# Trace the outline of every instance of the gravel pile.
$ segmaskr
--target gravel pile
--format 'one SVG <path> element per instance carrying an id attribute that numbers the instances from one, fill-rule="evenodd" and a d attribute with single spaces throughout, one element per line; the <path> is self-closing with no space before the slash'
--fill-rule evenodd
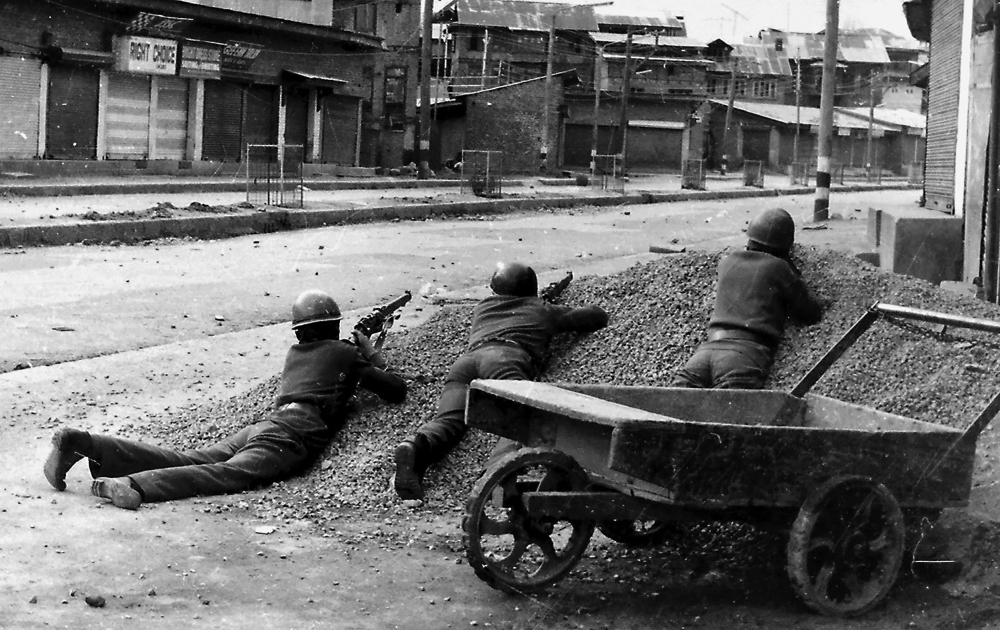
<path id="1" fill-rule="evenodd" d="M 402 507 L 389 486 L 392 471 L 391 454 L 395 445 L 433 413 L 446 371 L 465 346 L 472 305 L 448 306 L 421 327 L 393 334 L 387 352 L 390 365 L 410 382 L 409 398 L 403 405 L 387 405 L 361 394 L 351 420 L 307 474 L 231 499 L 267 517 L 309 520 L 324 528 L 345 513 L 359 511 L 371 514 Z M 721 253 L 692 252 L 663 258 L 612 276 L 578 278 L 562 296 L 566 304 L 598 303 L 612 314 L 610 327 L 587 337 L 560 339 L 543 380 L 664 386 L 702 340 L 714 297 L 715 269 Z M 942 335 L 931 326 L 905 327 L 880 321 L 813 389 L 814 392 L 926 421 L 964 427 L 997 390 L 1000 340 L 969 331 L 949 330 Z M 828 306 L 823 322 L 810 328 L 789 328 L 775 365 L 772 387 L 789 389 L 866 309 L 877 301 L 1000 320 L 1000 308 L 936 288 L 926 282 L 886 273 L 839 253 L 799 248 L 795 255 L 808 283 Z M 216 440 L 265 415 L 279 385 L 276 376 L 243 396 L 176 415 L 155 418 L 126 432 L 177 447 L 195 447 Z M 495 438 L 471 432 L 462 446 L 429 475 L 426 511 L 445 514 L 460 511 Z"/>

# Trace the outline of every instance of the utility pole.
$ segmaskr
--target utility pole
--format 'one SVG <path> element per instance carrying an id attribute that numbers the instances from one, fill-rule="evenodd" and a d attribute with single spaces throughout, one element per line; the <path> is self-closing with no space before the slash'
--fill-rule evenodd
<path id="1" fill-rule="evenodd" d="M 728 164 L 728 148 L 730 128 L 735 96 L 735 85 L 736 81 L 735 74 L 735 60 L 730 57 L 730 78 L 728 91 L 729 95 L 728 106 L 726 112 L 723 137 L 721 145 L 721 156 L 720 173 L 726 175 Z"/>
<path id="2" fill-rule="evenodd" d="M 816 181 L 816 197 L 814 202 L 813 221 L 826 221 L 829 215 L 829 196 L 831 180 L 831 164 L 836 67 L 839 37 L 839 0 L 827 0 L 825 44 L 822 83 Z"/>
<path id="3" fill-rule="evenodd" d="M 875 96 L 875 72 L 873 68 L 870 72 L 869 114 L 868 123 L 865 157 L 866 176 L 869 181 L 872 179 L 873 155 L 872 157 Z"/>
<path id="4" fill-rule="evenodd" d="M 431 83 L 433 0 L 424 0 L 422 11 L 422 27 L 421 72 L 420 97 L 421 101 L 420 114 L 420 128 L 418 152 L 418 179 L 428 179 L 430 170 L 429 162 L 431 129 Z"/>
<path id="5" fill-rule="evenodd" d="M 799 48 L 796 51 L 796 86 L 795 90 L 796 102 L 796 123 L 793 147 L 793 164 L 799 162 L 799 146 L 801 117 L 800 113 L 801 93 L 801 61 Z M 795 167 L 793 165 L 793 173 Z"/>
<path id="6" fill-rule="evenodd" d="M 631 59 L 633 35 L 631 25 L 627 30 L 626 48 L 623 74 L 620 119 L 619 126 L 621 138 L 620 150 L 622 170 L 623 174 L 627 172 L 625 167 L 627 151 L 628 121 L 628 104 L 631 87 Z"/>
<path id="7" fill-rule="evenodd" d="M 594 100 L 591 149 L 590 174 L 592 177 L 596 175 L 596 158 L 598 149 L 600 101 L 601 83 L 601 69 L 603 58 L 603 46 L 595 43 L 594 68 Z"/>

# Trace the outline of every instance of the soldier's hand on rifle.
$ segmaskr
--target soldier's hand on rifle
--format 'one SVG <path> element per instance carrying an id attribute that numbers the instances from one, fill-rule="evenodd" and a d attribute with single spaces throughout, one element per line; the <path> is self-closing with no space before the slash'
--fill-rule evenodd
<path id="1" fill-rule="evenodd" d="M 387 365 L 379 349 L 372 343 L 370 339 L 358 330 L 354 330 L 352 333 L 353 340 L 360 350 L 363 356 L 379 369 L 385 369 Z"/>

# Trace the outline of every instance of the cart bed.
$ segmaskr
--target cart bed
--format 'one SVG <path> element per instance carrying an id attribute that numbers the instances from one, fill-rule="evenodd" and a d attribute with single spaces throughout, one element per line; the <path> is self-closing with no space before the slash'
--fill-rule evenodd
<path id="1" fill-rule="evenodd" d="M 526 381 L 476 380 L 470 388 L 467 410 L 468 425 L 532 446 L 549 446 L 570 454 L 596 481 L 631 494 L 666 502 L 705 507 L 798 506 L 810 489 L 837 475 L 863 475 L 886 485 L 903 507 L 941 508 L 967 505 L 976 442 L 961 439 L 961 431 L 810 394 L 801 399 L 776 390 L 708 390 L 673 388 L 549 384 Z"/>

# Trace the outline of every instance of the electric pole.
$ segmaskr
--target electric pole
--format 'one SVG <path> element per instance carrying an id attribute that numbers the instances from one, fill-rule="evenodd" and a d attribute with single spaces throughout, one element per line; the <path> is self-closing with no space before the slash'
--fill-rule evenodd
<path id="1" fill-rule="evenodd" d="M 816 197 L 814 202 L 813 221 L 826 221 L 829 215 L 829 198 L 831 179 L 831 164 L 835 90 L 839 35 L 839 0 L 827 0 L 826 26 L 819 129 L 816 182 Z"/>
<path id="2" fill-rule="evenodd" d="M 875 98 L 875 72 L 873 68 L 870 73 L 869 113 L 865 157 L 866 178 L 871 182 L 872 176 L 873 158 L 872 153 Z"/>
<path id="3" fill-rule="evenodd" d="M 418 152 L 418 179 L 428 179 L 430 170 L 429 161 L 430 156 L 431 120 L 431 86 L 432 42 L 433 0 L 423 0 L 422 15 L 421 81 L 420 88 L 420 128 Z"/>

